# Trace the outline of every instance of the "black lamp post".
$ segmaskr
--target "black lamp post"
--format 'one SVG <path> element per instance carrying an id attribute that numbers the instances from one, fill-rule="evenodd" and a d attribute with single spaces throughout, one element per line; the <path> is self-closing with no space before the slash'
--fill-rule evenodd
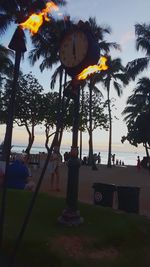
<path id="1" fill-rule="evenodd" d="M 0 248 L 2 247 L 3 235 L 3 229 L 5 213 L 6 200 L 7 182 L 7 172 L 10 159 L 11 145 L 12 140 L 13 122 L 14 117 L 15 101 L 17 86 L 17 82 L 19 74 L 20 64 L 22 53 L 24 53 L 26 50 L 24 33 L 22 29 L 18 27 L 17 28 L 12 38 L 8 47 L 13 50 L 15 51 L 15 57 L 14 74 L 11 92 L 9 105 L 8 110 L 8 116 L 7 120 L 5 136 L 3 149 L 2 154 L 2 160 L 6 162 L 5 169 L 5 174 L 3 187 L 2 198 L 0 214 Z"/>
<path id="2" fill-rule="evenodd" d="M 68 182 L 67 187 L 66 204 L 66 208 L 62 213 L 62 215 L 58 218 L 58 222 L 62 224 L 70 226 L 75 225 L 79 225 L 84 222 L 82 217 L 80 217 L 80 213 L 78 209 L 78 189 L 79 175 L 80 161 L 78 157 L 78 137 L 79 121 L 79 117 L 80 97 L 80 85 L 75 83 L 75 80 L 72 80 L 72 95 L 74 102 L 73 126 L 72 133 L 73 131 L 72 138 L 72 143 L 70 155 L 70 158 L 68 162 Z"/>
<path id="3" fill-rule="evenodd" d="M 94 65 L 98 62 L 100 54 L 99 53 L 99 46 L 97 42 L 94 37 L 88 22 L 79 21 L 78 24 L 71 27 L 65 32 L 60 45 L 60 60 L 62 65 L 65 69 L 68 74 L 72 77 L 72 93 L 74 101 L 73 131 L 71 153 L 71 157 L 68 163 L 68 182 L 67 186 L 66 207 L 62 214 L 58 219 L 59 223 L 67 225 L 78 225 L 83 223 L 83 218 L 80 217 L 80 213 L 77 208 L 78 194 L 78 185 L 79 175 L 80 161 L 78 158 L 78 139 L 79 117 L 79 111 L 80 85 L 78 80 L 77 82 L 77 76 L 82 70 L 86 68 L 90 65 Z"/>

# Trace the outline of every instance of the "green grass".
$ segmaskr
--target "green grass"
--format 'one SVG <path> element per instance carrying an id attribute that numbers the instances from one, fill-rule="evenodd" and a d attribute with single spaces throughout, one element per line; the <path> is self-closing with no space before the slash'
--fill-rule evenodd
<path id="1" fill-rule="evenodd" d="M 150 257 L 149 253 L 150 249 L 150 221 L 142 216 L 120 213 L 115 212 L 111 209 L 79 203 L 79 209 L 81 214 L 84 218 L 84 224 L 78 227 L 65 227 L 58 224 L 57 219 L 61 214 L 65 206 L 65 202 L 63 198 L 50 197 L 45 194 L 39 194 L 34 208 L 20 248 L 17 255 L 17 262 L 24 267 L 71 267 L 99 267 L 97 266 L 110 267 L 149 267 Z M 7 206 L 5 222 L 4 243 L 4 253 L 9 256 L 13 246 L 31 199 L 31 192 L 9 190 L 7 196 Z M 91 257 L 92 253 L 97 256 Z M 114 250 L 115 254 L 110 251 Z"/>

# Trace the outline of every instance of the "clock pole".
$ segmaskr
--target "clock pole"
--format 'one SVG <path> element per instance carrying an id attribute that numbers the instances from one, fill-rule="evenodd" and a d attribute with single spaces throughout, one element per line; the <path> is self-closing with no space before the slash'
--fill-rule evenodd
<path id="1" fill-rule="evenodd" d="M 78 82 L 77 84 L 75 79 L 72 79 L 72 86 L 74 105 L 73 123 L 72 144 L 71 149 L 70 158 L 68 162 L 68 178 L 67 189 L 66 204 L 66 208 L 58 219 L 58 222 L 65 225 L 71 226 L 75 225 L 79 225 L 84 222 L 82 217 L 80 217 L 80 213 L 78 209 L 78 189 L 79 175 L 80 161 L 78 157 L 78 137 L 79 121 L 79 117 L 80 97 L 80 86 Z"/>
<path id="2" fill-rule="evenodd" d="M 80 213 L 78 210 L 78 185 L 79 175 L 80 161 L 78 157 L 78 133 L 79 123 L 80 87 L 80 83 L 77 79 L 77 75 L 84 69 L 91 65 L 97 64 L 100 54 L 99 45 L 94 36 L 91 30 L 90 26 L 88 22 L 84 22 L 80 20 L 77 25 L 73 25 L 64 35 L 60 44 L 59 56 L 62 65 L 66 71 L 72 78 L 72 89 L 70 94 L 74 100 L 73 132 L 72 139 L 71 155 L 70 159 L 68 163 L 68 182 L 67 186 L 66 207 L 62 214 L 58 219 L 58 222 L 65 225 L 79 225 L 83 222 L 83 218 L 80 217 Z"/>

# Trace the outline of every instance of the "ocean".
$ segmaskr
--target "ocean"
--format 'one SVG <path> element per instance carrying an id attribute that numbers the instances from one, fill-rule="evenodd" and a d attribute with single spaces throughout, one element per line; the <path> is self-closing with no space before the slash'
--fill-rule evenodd
<path id="1" fill-rule="evenodd" d="M 141 161 L 143 157 L 146 156 L 145 153 L 139 152 L 141 153 L 135 152 L 126 152 L 114 151 L 111 153 L 115 154 L 115 160 L 121 161 L 122 162 L 126 165 L 136 166 L 137 162 L 137 156 L 140 156 Z M 101 164 L 107 164 L 108 152 L 106 151 L 100 150 L 102 151 L 94 151 L 94 153 L 96 153 L 100 152 L 101 156 Z M 47 152 L 45 147 L 34 146 L 31 150 L 32 155 L 33 154 L 36 154 L 40 152 Z M 17 146 L 15 144 L 12 148 L 12 152 L 21 153 L 27 147 L 23 146 Z M 60 150 L 62 157 L 66 151 L 70 152 L 70 148 L 63 147 L 62 146 Z M 82 155 L 82 159 L 84 156 L 88 156 L 88 149 L 83 149 Z"/>

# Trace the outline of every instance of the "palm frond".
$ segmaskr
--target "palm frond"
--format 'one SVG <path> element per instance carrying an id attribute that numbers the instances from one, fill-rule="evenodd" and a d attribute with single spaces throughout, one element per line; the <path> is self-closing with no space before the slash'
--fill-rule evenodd
<path id="1" fill-rule="evenodd" d="M 120 45 L 114 42 L 107 42 L 104 40 L 105 41 L 100 41 L 99 44 L 99 48 L 100 46 L 101 53 L 105 53 L 108 54 L 112 48 L 117 50 L 121 50 Z"/>
<path id="2" fill-rule="evenodd" d="M 126 73 L 116 73 L 115 76 L 116 79 L 121 81 L 123 84 L 124 85 L 128 85 L 129 81 L 128 76 L 127 77 Z"/>
<path id="3" fill-rule="evenodd" d="M 122 88 L 121 84 L 120 84 L 115 81 L 114 80 L 113 84 L 116 91 L 119 97 L 122 95 Z"/>
<path id="4" fill-rule="evenodd" d="M 52 76 L 51 78 L 51 82 L 50 85 L 51 89 L 55 89 L 54 88 L 56 82 L 56 78 L 57 80 L 58 76 L 60 76 L 63 70 L 63 68 L 61 64 L 55 71 Z"/>
<path id="5" fill-rule="evenodd" d="M 125 70 L 126 68 L 126 72 L 129 78 L 135 80 L 136 76 L 146 69 L 148 66 L 150 59 L 149 57 L 145 57 L 143 58 L 139 58 L 132 61 L 127 64 Z"/>
<path id="6" fill-rule="evenodd" d="M 4 34 L 6 31 L 9 25 L 10 26 L 12 22 L 12 19 L 10 15 L 6 14 L 4 14 L 0 13 L 0 35 Z"/>

